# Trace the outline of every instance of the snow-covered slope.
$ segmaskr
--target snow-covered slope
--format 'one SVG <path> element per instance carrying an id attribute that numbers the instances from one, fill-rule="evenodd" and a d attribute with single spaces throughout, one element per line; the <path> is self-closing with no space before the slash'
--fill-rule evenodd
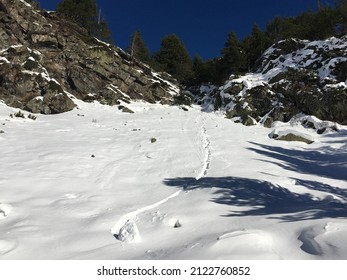
<path id="1" fill-rule="evenodd" d="M 301 70 L 311 70 L 319 75 L 319 77 L 322 81 L 327 80 L 338 81 L 336 67 L 340 64 L 347 61 L 347 36 L 340 38 L 334 38 L 334 37 L 321 41 L 312 41 L 292 39 L 290 40 L 280 41 L 271 47 L 263 54 L 261 70 L 265 77 L 264 77 L 268 83 L 277 75 L 290 69 Z M 341 81 L 346 88 L 347 85 L 347 80 Z"/>
<path id="2" fill-rule="evenodd" d="M 318 135 L 315 131 L 302 127 L 300 122 L 273 124 L 278 132 L 289 130 L 310 135 L 316 141 L 310 145 L 299 142 L 284 142 L 270 139 L 269 134 L 274 130 L 258 126 L 248 127 L 233 123 L 218 113 L 204 113 L 199 106 L 184 112 L 176 107 L 135 103 L 128 105 L 136 114 L 124 114 L 112 107 L 77 101 L 78 109 L 59 115 L 39 115 L 36 120 L 27 118 L 28 113 L 24 112 L 25 118 L 9 117 L 18 111 L 0 103 L 0 148 L 1 157 L 0 168 L 0 259 L 347 259 L 347 178 L 346 171 L 347 145 L 347 127 L 341 127 L 339 132 Z"/>

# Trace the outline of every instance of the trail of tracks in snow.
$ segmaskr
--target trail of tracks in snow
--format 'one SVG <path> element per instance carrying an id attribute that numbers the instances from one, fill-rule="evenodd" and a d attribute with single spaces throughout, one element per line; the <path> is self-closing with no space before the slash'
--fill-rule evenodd
<path id="1" fill-rule="evenodd" d="M 202 146 L 203 159 L 202 162 L 201 170 L 195 180 L 199 180 L 207 175 L 210 165 L 212 155 L 211 150 L 211 143 L 207 133 L 206 124 L 206 119 L 202 115 L 198 117 L 198 121 L 201 125 L 198 138 L 198 145 Z M 167 202 L 173 198 L 177 197 L 182 191 L 178 191 L 173 194 L 155 203 L 141 208 L 126 214 L 121 217 L 115 226 L 110 230 L 113 235 L 118 235 L 120 229 L 129 221 L 134 221 L 138 215 L 142 213 L 157 207 Z"/>
<path id="2" fill-rule="evenodd" d="M 118 234 L 118 233 L 120 229 L 126 222 L 130 220 L 134 220 L 136 217 L 138 215 L 146 211 L 150 210 L 159 206 L 167 202 L 171 199 L 177 197 L 181 192 L 181 190 L 180 190 L 161 200 L 157 202 L 147 206 L 143 207 L 131 212 L 124 215 L 120 218 L 118 222 L 111 230 L 112 234 Z"/>
<path id="3" fill-rule="evenodd" d="M 199 180 L 207 175 L 210 165 L 212 155 L 211 150 L 211 143 L 207 133 L 206 124 L 206 120 L 202 115 L 202 124 L 200 130 L 199 137 L 199 141 L 201 142 L 203 150 L 203 158 L 201 170 L 197 177 L 196 176 L 196 180 Z"/>

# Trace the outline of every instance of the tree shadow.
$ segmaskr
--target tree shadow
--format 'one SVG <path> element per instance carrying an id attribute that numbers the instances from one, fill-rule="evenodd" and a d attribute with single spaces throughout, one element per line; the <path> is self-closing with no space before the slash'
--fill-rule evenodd
<path id="1" fill-rule="evenodd" d="M 335 200 L 319 200 L 315 199 L 309 194 L 302 194 L 294 193 L 285 188 L 265 181 L 234 177 L 208 178 L 203 178 L 199 180 L 187 177 L 188 178 L 175 178 L 163 180 L 165 184 L 172 187 L 176 187 L 188 190 L 211 188 L 217 188 L 214 193 L 215 197 L 210 201 L 220 204 L 233 206 L 244 207 L 244 209 L 231 211 L 224 216 L 230 217 L 253 216 L 270 216 L 269 218 L 277 219 L 288 222 L 302 220 L 329 218 L 347 218 L 347 205 L 343 202 Z M 334 187 L 328 186 L 322 186 L 328 191 Z M 345 192 L 341 194 L 345 197 Z"/>
<path id="2" fill-rule="evenodd" d="M 331 195 L 338 197 L 340 199 L 347 201 L 347 189 L 344 189 L 336 187 L 330 186 L 330 185 L 314 181 L 304 180 L 293 178 L 291 178 L 295 180 L 297 185 L 300 185 L 306 187 L 307 189 L 324 192 Z"/>
<path id="3" fill-rule="evenodd" d="M 327 147 L 320 150 L 296 150 L 279 147 L 270 146 L 252 142 L 248 142 L 258 147 L 248 149 L 269 158 L 278 160 L 281 162 L 270 160 L 262 160 L 265 162 L 269 162 L 277 165 L 285 169 L 304 174 L 316 175 L 328 178 L 347 181 L 347 152 L 342 150 L 337 151 L 337 150 Z"/>

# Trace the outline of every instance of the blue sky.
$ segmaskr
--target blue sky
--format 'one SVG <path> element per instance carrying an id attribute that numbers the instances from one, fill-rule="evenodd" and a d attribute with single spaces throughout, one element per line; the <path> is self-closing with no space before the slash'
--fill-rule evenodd
<path id="1" fill-rule="evenodd" d="M 317 10 L 317 0 L 293 0 L 287 1 L 277 0 L 169 0 L 99 0 L 97 2 L 110 26 L 115 43 L 122 48 L 127 48 L 132 33 L 137 30 L 141 30 L 145 43 L 153 53 L 160 48 L 160 39 L 166 35 L 175 33 L 181 38 L 192 56 L 198 54 L 206 59 L 219 56 L 229 31 L 235 31 L 240 39 L 251 33 L 252 27 L 255 22 L 264 30 L 267 22 L 275 16 L 294 16 L 308 9 Z M 39 0 L 42 8 L 49 10 L 54 10 L 59 0 Z M 332 3 L 333 0 L 323 0 L 322 3 Z"/>

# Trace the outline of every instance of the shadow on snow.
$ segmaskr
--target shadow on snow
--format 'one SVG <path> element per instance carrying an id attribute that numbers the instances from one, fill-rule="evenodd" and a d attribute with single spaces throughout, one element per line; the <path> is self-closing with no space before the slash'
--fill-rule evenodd
<path id="1" fill-rule="evenodd" d="M 346 150 L 338 150 L 327 147 L 320 150 L 293 150 L 280 147 L 275 147 L 251 142 L 249 142 L 257 147 L 253 148 L 249 148 L 247 149 L 272 159 L 270 160 L 262 160 L 265 162 L 269 162 L 277 165 L 285 169 L 303 174 L 308 174 L 315 175 L 332 179 L 347 181 L 347 154 Z"/>
<path id="2" fill-rule="evenodd" d="M 347 218 L 347 205 L 341 201 L 333 200 L 319 200 L 315 199 L 309 194 L 302 194 L 294 193 L 283 187 L 265 181 L 234 177 L 211 178 L 197 179 L 193 178 L 179 178 L 167 179 L 163 182 L 169 186 L 181 188 L 184 190 L 189 190 L 209 188 L 215 188 L 214 197 L 210 201 L 220 204 L 247 208 L 229 212 L 226 216 L 230 217 L 251 216 L 269 216 L 272 218 L 290 222 L 291 221 L 314 219 L 327 218 Z M 336 192 L 342 198 L 347 199 L 347 192 L 340 192 L 332 187 L 327 185 L 322 185 L 321 190 Z M 307 187 L 315 188 L 317 183 L 307 182 Z"/>
<path id="3" fill-rule="evenodd" d="M 347 190 L 318 182 L 296 179 L 297 184 L 307 188 L 308 192 L 312 190 L 323 192 L 327 194 L 327 199 L 320 200 L 307 193 L 303 194 L 295 193 L 279 185 L 275 185 L 270 182 L 252 179 L 233 177 L 208 178 L 208 177 L 199 180 L 189 178 L 173 178 L 164 180 L 165 185 L 189 190 L 209 188 L 215 188 L 214 197 L 210 200 L 216 203 L 244 208 L 231 211 L 225 215 L 230 217 L 247 216 L 266 216 L 284 221 L 291 221 L 326 218 L 347 218 Z M 347 181 L 347 153 L 343 150 L 337 150 L 330 148 L 325 148 L 319 151 L 315 150 L 293 150 L 280 147 L 275 147 L 249 142 L 256 147 L 247 148 L 268 158 L 263 160 L 277 165 L 285 169 L 304 174 L 309 174 L 338 180 Z"/>

